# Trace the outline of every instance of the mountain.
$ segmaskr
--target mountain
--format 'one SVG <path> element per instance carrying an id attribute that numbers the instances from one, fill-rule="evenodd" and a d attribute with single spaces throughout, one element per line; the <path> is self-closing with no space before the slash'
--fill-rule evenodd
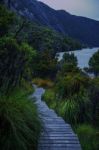
<path id="1" fill-rule="evenodd" d="M 72 15 L 67 12 L 63 10 L 55 10 L 51 8 L 45 4 L 36 0 L 6 0 L 4 1 L 9 2 L 9 7 L 10 7 L 15 11 L 23 16 L 27 17 L 27 18 L 40 24 L 41 25 L 46 26 L 55 30 L 65 35 L 67 35 L 78 40 L 82 43 L 87 44 L 85 45 L 97 47 L 99 46 L 99 21 L 95 21 L 95 20 L 83 17 Z"/>

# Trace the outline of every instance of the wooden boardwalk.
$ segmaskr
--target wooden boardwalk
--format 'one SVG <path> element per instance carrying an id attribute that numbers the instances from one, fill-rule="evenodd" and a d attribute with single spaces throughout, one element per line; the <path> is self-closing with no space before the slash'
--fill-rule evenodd
<path id="1" fill-rule="evenodd" d="M 73 131 L 70 125 L 66 123 L 65 122 L 62 118 L 57 116 L 57 115 L 53 110 L 48 108 L 48 106 L 44 103 L 46 102 L 41 101 L 41 97 L 44 92 L 44 89 L 42 88 L 36 88 L 35 86 L 35 92 L 32 96 L 36 98 L 36 102 L 42 123 L 43 123 L 43 127 L 41 135 L 39 142 L 38 150 L 81 150 L 81 147 L 77 136 Z"/>

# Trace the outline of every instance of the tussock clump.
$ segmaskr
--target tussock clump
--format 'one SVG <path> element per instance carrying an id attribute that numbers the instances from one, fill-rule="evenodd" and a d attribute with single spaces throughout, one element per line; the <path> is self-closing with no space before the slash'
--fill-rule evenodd
<path id="1" fill-rule="evenodd" d="M 36 107 L 33 103 L 32 101 L 28 100 L 27 96 L 25 95 L 27 94 L 25 90 L 17 90 L 17 92 L 13 93 L 10 97 L 0 96 L 0 149 L 3 150 L 36 150 L 38 138 L 39 138 L 40 128 L 40 123 L 38 117 L 37 110 L 36 112 Z"/>

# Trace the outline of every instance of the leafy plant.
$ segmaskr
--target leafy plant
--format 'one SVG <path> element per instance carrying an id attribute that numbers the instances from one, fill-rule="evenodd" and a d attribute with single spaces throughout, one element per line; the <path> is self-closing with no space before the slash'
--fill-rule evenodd
<path id="1" fill-rule="evenodd" d="M 76 129 L 76 133 L 77 133 L 82 146 L 82 149 L 85 150 L 98 150 L 99 146 L 99 134 L 98 130 L 89 125 L 83 124 L 84 125 L 79 125 Z"/>
<path id="2" fill-rule="evenodd" d="M 4 7 L 4 6 L 0 4 L 0 36 L 3 36 L 8 33 L 9 27 L 10 29 L 12 22 L 13 24 L 14 18 L 14 14 L 6 9 L 6 7 Z"/>
<path id="3" fill-rule="evenodd" d="M 12 149 L 19 150 L 27 150 L 36 149 L 40 132 L 40 122 L 38 118 L 39 118 L 37 112 L 36 107 L 32 101 L 27 98 L 29 90 L 17 89 L 8 97 L 1 95 L 0 98 L 0 149 L 5 150 L 14 150 Z"/>
<path id="4" fill-rule="evenodd" d="M 98 76 L 99 72 L 99 50 L 90 58 L 89 63 L 89 65 L 90 69 L 94 72 L 95 76 Z"/>
<path id="5" fill-rule="evenodd" d="M 15 39 L 8 37 L 4 37 L 0 39 L 0 88 L 5 89 L 3 90 L 7 91 L 12 88 L 16 87 L 20 82 L 22 78 L 27 78 L 25 77 L 27 74 L 29 79 L 29 74 L 28 74 L 31 70 L 29 69 L 31 69 L 30 65 L 34 55 L 35 55 L 35 51 L 27 44 L 26 43 L 22 43 L 19 45 L 17 41 Z"/>

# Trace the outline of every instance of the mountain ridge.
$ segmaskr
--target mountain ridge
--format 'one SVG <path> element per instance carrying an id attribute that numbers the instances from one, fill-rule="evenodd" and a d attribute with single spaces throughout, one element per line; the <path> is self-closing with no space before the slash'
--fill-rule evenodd
<path id="1" fill-rule="evenodd" d="M 82 43 L 86 44 L 86 45 L 94 47 L 98 47 L 99 45 L 99 21 L 94 20 L 89 18 L 78 16 L 73 15 L 69 13 L 64 10 L 54 10 L 54 9 L 39 1 L 35 0 L 14 0 L 14 3 L 13 0 L 10 0 L 11 6 L 12 9 L 21 15 L 27 17 L 27 18 L 40 24 L 41 25 L 46 26 L 63 34 L 69 36 L 78 40 Z M 8 0 L 4 0 L 6 1 Z"/>

